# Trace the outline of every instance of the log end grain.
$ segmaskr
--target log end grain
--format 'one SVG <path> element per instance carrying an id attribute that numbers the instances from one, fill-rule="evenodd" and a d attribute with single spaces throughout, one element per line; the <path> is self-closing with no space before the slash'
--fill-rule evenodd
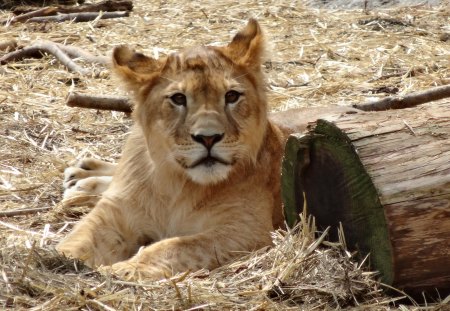
<path id="1" fill-rule="evenodd" d="M 303 192 L 305 195 L 307 208 L 309 213 L 315 216 L 320 231 L 331 226 L 330 239 L 337 241 L 339 224 L 343 224 L 345 239 L 349 249 L 358 250 L 362 257 L 370 253 L 370 264 L 372 269 L 379 271 L 383 282 L 391 285 L 394 280 L 391 245 L 383 209 L 376 190 L 347 137 L 331 123 L 320 119 L 313 133 L 305 135 L 293 135 L 288 139 L 283 164 L 282 190 L 287 223 L 291 226 L 295 223 L 297 215 L 302 211 L 304 205 Z"/>
<path id="2" fill-rule="evenodd" d="M 307 134 L 291 136 L 287 142 L 283 164 L 282 191 L 287 221 L 292 226 L 303 207 L 305 197 L 308 211 L 316 217 L 316 222 L 322 229 L 331 226 L 331 239 L 338 240 L 337 229 L 342 222 L 347 245 L 351 249 L 356 249 L 364 256 L 370 253 L 371 268 L 380 271 L 383 281 L 416 297 L 421 297 L 423 292 L 428 296 L 446 297 L 450 291 L 450 102 L 437 105 L 425 105 L 418 108 L 346 115 L 332 121 L 319 120 L 313 123 Z"/>

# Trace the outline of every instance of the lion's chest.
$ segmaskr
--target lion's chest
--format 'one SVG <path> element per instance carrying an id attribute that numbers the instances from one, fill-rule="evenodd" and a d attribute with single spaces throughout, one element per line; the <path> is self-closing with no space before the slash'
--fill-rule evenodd
<path id="1" fill-rule="evenodd" d="M 208 229 L 214 217 L 208 208 L 204 208 L 198 209 L 193 199 L 189 196 L 168 196 L 151 200 L 145 205 L 146 218 L 149 220 L 146 226 L 155 240 L 160 240 L 172 237 L 192 235 L 202 232 Z"/>

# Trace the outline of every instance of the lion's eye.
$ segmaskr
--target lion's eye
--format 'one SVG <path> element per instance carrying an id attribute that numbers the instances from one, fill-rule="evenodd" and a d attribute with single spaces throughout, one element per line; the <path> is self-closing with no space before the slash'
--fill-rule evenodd
<path id="1" fill-rule="evenodd" d="M 186 106 L 187 100 L 185 95 L 181 93 L 177 93 L 171 96 L 170 97 L 171 101 L 176 105 L 182 106 Z"/>
<path id="2" fill-rule="evenodd" d="M 241 95 L 242 94 L 238 92 L 233 90 L 229 90 L 225 95 L 225 103 L 227 104 L 231 104 L 236 103 L 239 99 Z"/>

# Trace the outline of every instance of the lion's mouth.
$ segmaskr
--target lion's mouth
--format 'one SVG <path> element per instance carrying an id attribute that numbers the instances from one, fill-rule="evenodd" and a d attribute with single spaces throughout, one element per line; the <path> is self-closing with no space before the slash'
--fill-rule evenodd
<path id="1" fill-rule="evenodd" d="M 191 165 L 190 166 L 189 168 L 194 168 L 198 166 L 204 165 L 206 167 L 211 167 L 218 163 L 225 165 L 230 165 L 231 163 L 217 157 L 211 156 L 209 153 L 208 156 L 205 157 L 198 160 Z"/>

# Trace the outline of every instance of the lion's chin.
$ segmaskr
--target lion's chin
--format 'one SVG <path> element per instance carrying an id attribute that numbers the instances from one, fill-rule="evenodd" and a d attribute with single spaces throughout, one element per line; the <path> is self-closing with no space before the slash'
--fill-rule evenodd
<path id="1" fill-rule="evenodd" d="M 197 183 L 201 185 L 209 185 L 218 183 L 225 180 L 229 175 L 232 169 L 232 164 L 226 164 L 215 161 L 215 162 L 210 161 L 206 161 L 203 163 L 199 164 L 194 167 L 186 169 L 187 174 L 193 182 Z"/>

